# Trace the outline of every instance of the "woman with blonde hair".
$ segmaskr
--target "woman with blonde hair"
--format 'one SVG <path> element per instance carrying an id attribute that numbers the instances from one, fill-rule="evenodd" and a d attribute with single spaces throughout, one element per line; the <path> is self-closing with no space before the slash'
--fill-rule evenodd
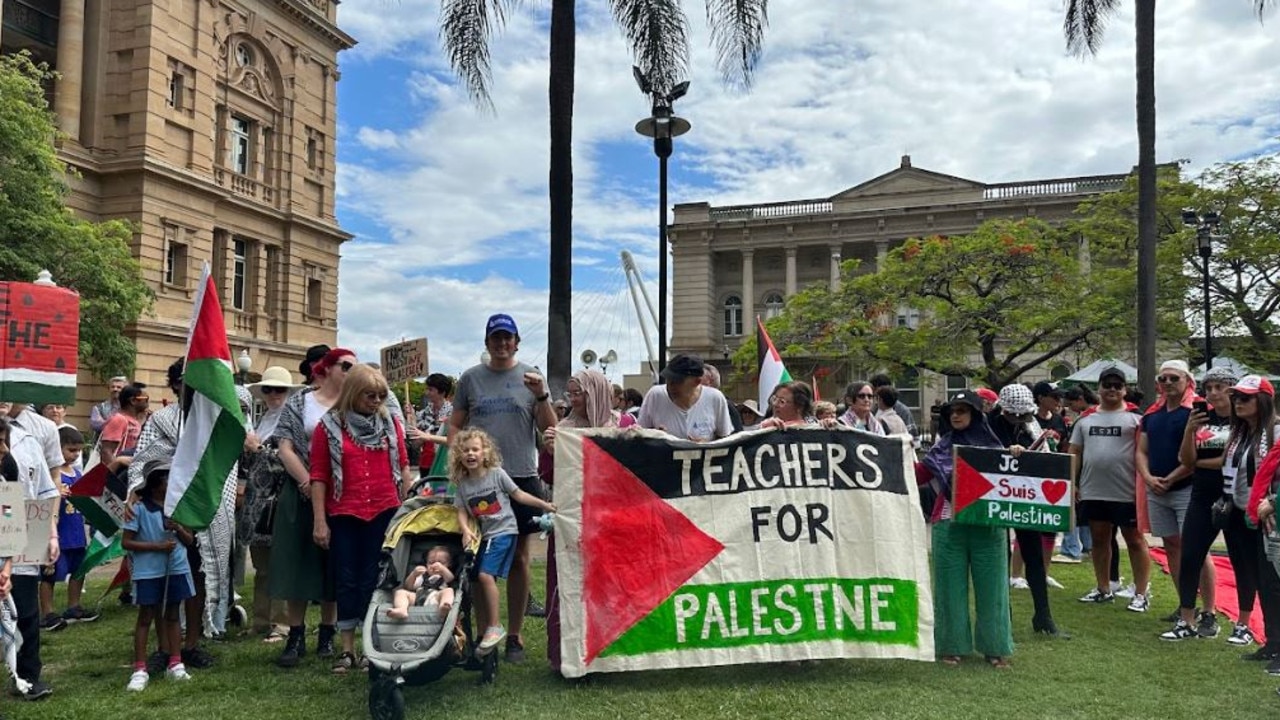
<path id="1" fill-rule="evenodd" d="M 363 619 L 377 579 L 378 556 L 390 519 L 408 493 L 412 480 L 402 423 L 387 409 L 388 385 L 381 373 L 368 365 L 358 364 L 349 369 L 340 396 L 330 411 L 322 416 L 311 441 L 310 489 L 315 543 L 329 552 L 329 565 L 337 601 L 337 627 L 343 648 L 331 669 L 340 675 L 358 667 L 354 651 L 354 631 Z"/>

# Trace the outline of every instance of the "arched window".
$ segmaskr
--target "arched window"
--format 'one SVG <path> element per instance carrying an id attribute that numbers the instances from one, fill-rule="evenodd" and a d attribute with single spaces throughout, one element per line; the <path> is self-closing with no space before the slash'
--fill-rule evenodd
<path id="1" fill-rule="evenodd" d="M 1066 363 L 1058 363 L 1051 370 L 1051 377 L 1053 381 L 1063 381 L 1075 372 L 1070 365 Z"/>
<path id="2" fill-rule="evenodd" d="M 727 337 L 735 337 L 743 335 L 743 304 L 741 298 L 736 295 L 730 295 L 725 300 L 723 305 L 724 321 L 724 335 Z"/>
<path id="3" fill-rule="evenodd" d="M 765 319 L 771 319 L 781 314 L 784 308 L 784 299 L 782 295 L 776 292 L 771 292 L 765 296 L 764 301 L 765 315 Z"/>

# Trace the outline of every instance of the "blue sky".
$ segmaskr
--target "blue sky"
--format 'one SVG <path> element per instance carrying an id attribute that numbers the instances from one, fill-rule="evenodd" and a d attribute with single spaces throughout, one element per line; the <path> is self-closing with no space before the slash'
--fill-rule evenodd
<path id="1" fill-rule="evenodd" d="M 1113 17 L 1101 54 L 1086 60 L 1067 55 L 1061 38 L 1061 0 L 934 0 L 930 2 L 773 0 L 762 59 L 751 92 L 725 87 L 716 72 L 699 2 L 686 4 L 691 26 L 691 91 L 676 110 L 693 123 L 692 133 L 679 139 L 671 164 L 670 201 L 733 204 L 829 196 L 894 168 L 905 153 L 920 167 L 988 182 L 1128 171 L 1135 161 L 1132 16 Z M 431 343 L 431 369 L 455 374 L 478 360 L 485 316 L 510 311 L 521 325 L 525 362 L 545 364 L 547 210 L 546 3 L 526 3 L 492 44 L 494 113 L 478 110 L 449 71 L 437 42 L 439 0 L 345 0 L 338 22 L 361 42 L 339 58 L 338 219 L 357 238 L 345 246 L 340 270 L 339 341 L 371 359 L 384 344 L 425 335 Z M 632 129 L 649 108 L 630 76 L 631 58 L 602 0 L 580 0 L 574 158 L 575 184 L 574 351 L 616 349 L 621 370 L 635 372 L 645 353 L 617 257 L 623 248 L 636 255 L 656 300 L 657 165 L 649 144 Z M 1257 22 L 1248 0 L 1199 0 L 1162 5 L 1157 13 L 1159 160 L 1188 159 L 1192 172 L 1211 163 L 1276 151 L 1280 125 L 1277 29 Z"/>

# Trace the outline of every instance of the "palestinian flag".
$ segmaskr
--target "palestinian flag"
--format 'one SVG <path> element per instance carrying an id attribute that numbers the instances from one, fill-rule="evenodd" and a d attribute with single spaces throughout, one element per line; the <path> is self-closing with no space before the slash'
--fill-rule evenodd
<path id="1" fill-rule="evenodd" d="M 224 486 L 242 451 L 246 434 L 243 417 L 235 391 L 230 350 L 225 329 L 224 318 L 210 270 L 206 263 L 196 297 L 186 356 L 183 382 L 186 388 L 195 391 L 183 410 L 183 427 L 173 459 L 165 502 L 165 514 L 191 530 L 200 530 L 208 527 L 220 505 Z"/>
<path id="2" fill-rule="evenodd" d="M 769 407 L 769 399 L 778 384 L 791 381 L 793 379 L 785 367 L 780 355 L 774 346 L 760 318 L 757 315 L 757 355 L 759 372 L 758 377 L 758 402 L 762 413 L 767 412 Z"/>
<path id="3" fill-rule="evenodd" d="M 126 481 L 122 476 L 110 474 L 104 464 L 96 464 L 72 485 L 67 500 L 84 518 L 93 530 L 85 556 L 75 577 L 81 580 L 94 568 L 124 555 L 119 528 L 122 521 L 127 493 Z"/>

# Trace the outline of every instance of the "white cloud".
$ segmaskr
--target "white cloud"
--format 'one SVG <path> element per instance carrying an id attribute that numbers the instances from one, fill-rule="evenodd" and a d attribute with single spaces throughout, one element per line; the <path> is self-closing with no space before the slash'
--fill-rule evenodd
<path id="1" fill-rule="evenodd" d="M 1130 3 L 1122 3 L 1097 57 L 1077 59 L 1064 51 L 1060 2 L 938 0 L 926 3 L 868 0 L 856 3 L 774 0 L 762 59 L 751 93 L 721 87 L 700 7 L 688 6 L 692 41 L 691 92 L 676 109 L 693 122 L 693 131 L 677 141 L 670 201 L 732 204 L 828 196 L 896 167 L 900 155 L 911 154 L 916 166 L 990 182 L 1127 171 L 1136 161 L 1133 22 Z M 422 330 L 433 338 L 433 356 L 450 368 L 469 365 L 480 350 L 479 328 L 488 312 L 515 307 L 545 328 L 547 213 L 547 59 L 545 7 L 519 9 L 493 45 L 495 113 L 478 112 L 447 69 L 435 38 L 438 3 L 425 0 L 348 0 L 342 5 L 341 24 L 361 41 L 344 72 L 343 84 L 378 75 L 379 64 L 393 57 L 414 67 L 401 108 L 338 108 L 366 155 L 339 165 L 341 210 L 377 222 L 382 237 L 344 247 L 340 330 L 344 342 L 370 349 Z M 1274 146 L 1280 130 L 1280 83 L 1274 25 L 1260 26 L 1247 3 L 1202 2 L 1161 5 L 1157 15 L 1158 159 L 1191 158 L 1191 170 Z M 631 127 L 648 109 L 631 80 L 629 55 L 601 0 L 579 2 L 574 141 L 576 269 L 585 273 L 579 305 L 605 293 L 599 268 L 616 264 L 617 250 L 630 248 L 654 278 L 656 182 L 653 157 Z M 484 276 L 491 261 L 515 258 L 530 268 L 520 279 Z M 575 314 L 576 355 L 598 330 L 588 316 Z M 622 326 L 626 312 L 609 311 L 610 323 Z M 527 333 L 526 351 L 540 343 Z"/>

